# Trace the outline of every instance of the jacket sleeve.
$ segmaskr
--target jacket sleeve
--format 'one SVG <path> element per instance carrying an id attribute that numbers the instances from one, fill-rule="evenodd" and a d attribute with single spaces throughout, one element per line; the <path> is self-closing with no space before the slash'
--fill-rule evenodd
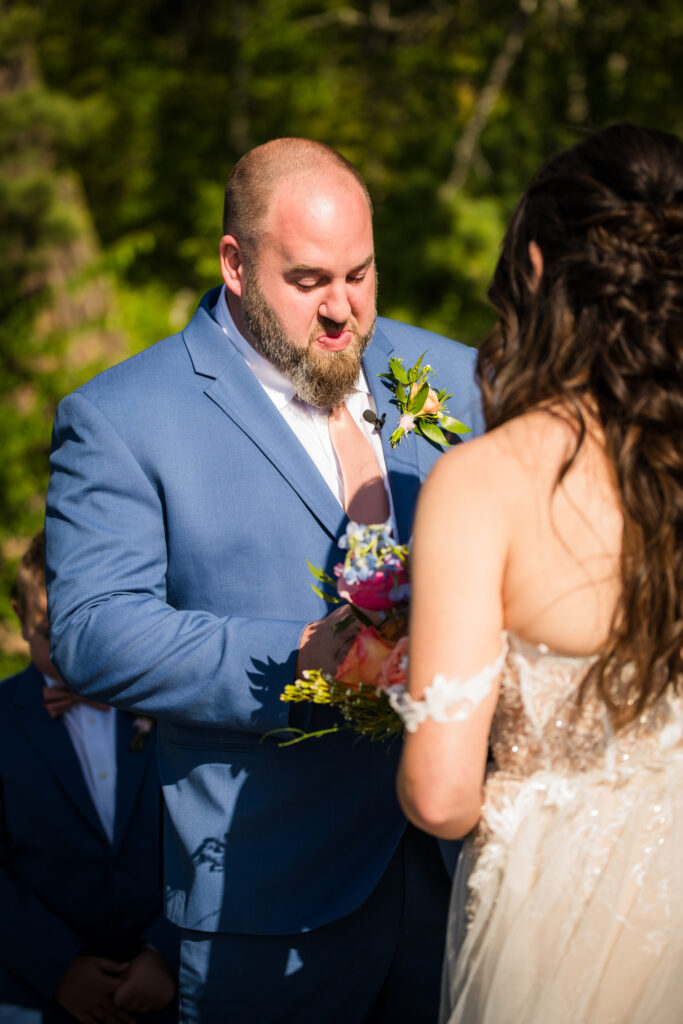
<path id="1" fill-rule="evenodd" d="M 288 706 L 278 699 L 283 686 L 294 678 L 297 650 L 306 621 L 219 616 L 200 610 L 176 609 L 167 602 L 166 585 L 167 555 L 164 512 L 159 491 L 107 417 L 85 396 L 77 392 L 61 402 L 54 425 L 46 521 L 46 565 L 52 657 L 62 676 L 76 692 L 118 707 L 168 721 L 258 733 L 288 725 Z"/>

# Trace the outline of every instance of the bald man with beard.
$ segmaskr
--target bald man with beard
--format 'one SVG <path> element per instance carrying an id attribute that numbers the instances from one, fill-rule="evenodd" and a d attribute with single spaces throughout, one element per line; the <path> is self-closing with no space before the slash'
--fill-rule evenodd
<path id="1" fill-rule="evenodd" d="M 387 442 L 398 414 L 378 376 L 395 356 L 410 367 L 423 352 L 451 396 L 449 410 L 479 433 L 482 426 L 472 350 L 436 335 L 376 316 L 376 276 L 370 196 L 358 171 L 333 149 L 308 139 L 278 139 L 256 148 L 239 160 L 227 184 L 220 261 L 223 285 L 208 292 L 186 329 L 98 376 L 61 403 L 55 422 L 47 516 L 49 605 L 53 661 L 75 692 L 158 719 L 161 775 L 165 801 L 166 914 L 183 929 L 180 995 L 183 1023 L 435 1022 L 453 852 L 406 823 L 394 794 L 399 742 L 388 748 L 344 733 L 283 748 L 272 732 L 290 725 L 316 729 L 334 721 L 329 709 L 306 710 L 279 701 L 281 691 L 307 668 L 335 669 L 339 644 L 333 628 L 339 618 L 312 589 L 306 560 L 329 569 L 343 556 L 337 544 L 347 525 L 343 474 L 330 432 L 331 416 L 348 413 L 374 453 L 395 538 L 409 540 L 417 489 L 441 451 L 413 433 L 395 450 Z M 380 431 L 362 415 L 369 409 L 387 425 Z"/>

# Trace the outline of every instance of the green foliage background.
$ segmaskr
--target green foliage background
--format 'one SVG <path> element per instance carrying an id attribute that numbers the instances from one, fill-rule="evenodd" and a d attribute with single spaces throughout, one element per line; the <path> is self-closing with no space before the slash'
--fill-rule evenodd
<path id="1" fill-rule="evenodd" d="M 280 135 L 307 135 L 336 146 L 361 169 L 374 199 L 381 312 L 475 344 L 492 325 L 485 294 L 507 218 L 522 188 L 541 160 L 588 128 L 624 119 L 683 133 L 681 50 L 683 10 L 677 0 L 453 0 L 134 0 L 23 0 L 3 4 L 0 25 L 0 384 L 0 677 L 26 662 L 11 610 L 10 585 L 29 536 L 42 525 L 51 421 L 58 398 L 100 369 L 182 326 L 203 291 L 216 283 L 223 183 L 236 159 L 250 146 Z"/>

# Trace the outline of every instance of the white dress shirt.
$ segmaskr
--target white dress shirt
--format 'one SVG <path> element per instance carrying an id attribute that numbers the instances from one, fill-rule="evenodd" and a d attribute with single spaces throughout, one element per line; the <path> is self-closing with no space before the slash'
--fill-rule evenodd
<path id="1" fill-rule="evenodd" d="M 295 399 L 294 387 L 290 380 L 258 352 L 252 346 L 237 329 L 229 309 L 224 284 L 213 312 L 214 317 L 252 371 L 268 396 L 303 445 L 332 492 L 343 507 L 344 501 L 344 490 L 342 474 L 330 436 L 327 410 L 314 407 Z M 376 414 L 376 406 L 362 367 L 356 385 L 345 403 L 354 420 L 370 441 L 381 469 L 396 537 L 392 498 L 388 486 L 386 467 L 380 438 L 373 425 L 363 418 L 363 412 L 370 408 Z"/>
<path id="2" fill-rule="evenodd" d="M 116 803 L 117 764 L 116 751 L 116 713 L 115 709 L 101 710 L 84 703 L 77 703 L 67 710 L 62 717 L 80 764 L 86 784 L 104 829 L 110 841 L 113 841 Z M 53 687 L 61 684 L 49 677 L 44 676 L 47 687 Z"/>

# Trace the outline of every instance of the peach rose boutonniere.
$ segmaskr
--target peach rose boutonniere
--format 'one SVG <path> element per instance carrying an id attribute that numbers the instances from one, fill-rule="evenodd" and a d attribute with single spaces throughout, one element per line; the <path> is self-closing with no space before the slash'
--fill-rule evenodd
<path id="1" fill-rule="evenodd" d="M 404 689 L 407 664 L 407 641 L 406 632 L 409 585 L 409 546 L 394 543 L 389 523 L 364 526 L 351 522 L 338 544 L 346 553 L 344 561 L 335 566 L 332 575 L 308 565 L 320 586 L 314 585 L 316 593 L 331 604 L 346 604 L 349 614 L 340 624 L 340 632 L 354 625 L 356 629 L 334 674 L 312 669 L 284 689 L 280 699 L 287 702 L 305 702 L 329 706 L 339 713 L 340 721 L 328 728 L 309 733 L 293 730 L 295 736 L 281 744 L 285 746 L 346 728 L 373 740 L 391 739 L 402 733 L 404 725 L 388 700 L 392 692 Z"/>
<path id="2" fill-rule="evenodd" d="M 398 425 L 389 438 L 391 446 L 395 448 L 407 434 L 414 431 L 437 446 L 448 446 L 453 443 L 449 436 L 470 432 L 470 428 L 450 415 L 445 406 L 446 399 L 453 397 L 444 390 L 436 390 L 430 386 L 429 378 L 435 372 L 431 366 L 422 364 L 426 351 L 410 369 L 405 369 L 401 358 L 391 358 L 388 373 L 378 375 L 393 394 L 392 402 L 398 407 L 400 414 Z"/>

